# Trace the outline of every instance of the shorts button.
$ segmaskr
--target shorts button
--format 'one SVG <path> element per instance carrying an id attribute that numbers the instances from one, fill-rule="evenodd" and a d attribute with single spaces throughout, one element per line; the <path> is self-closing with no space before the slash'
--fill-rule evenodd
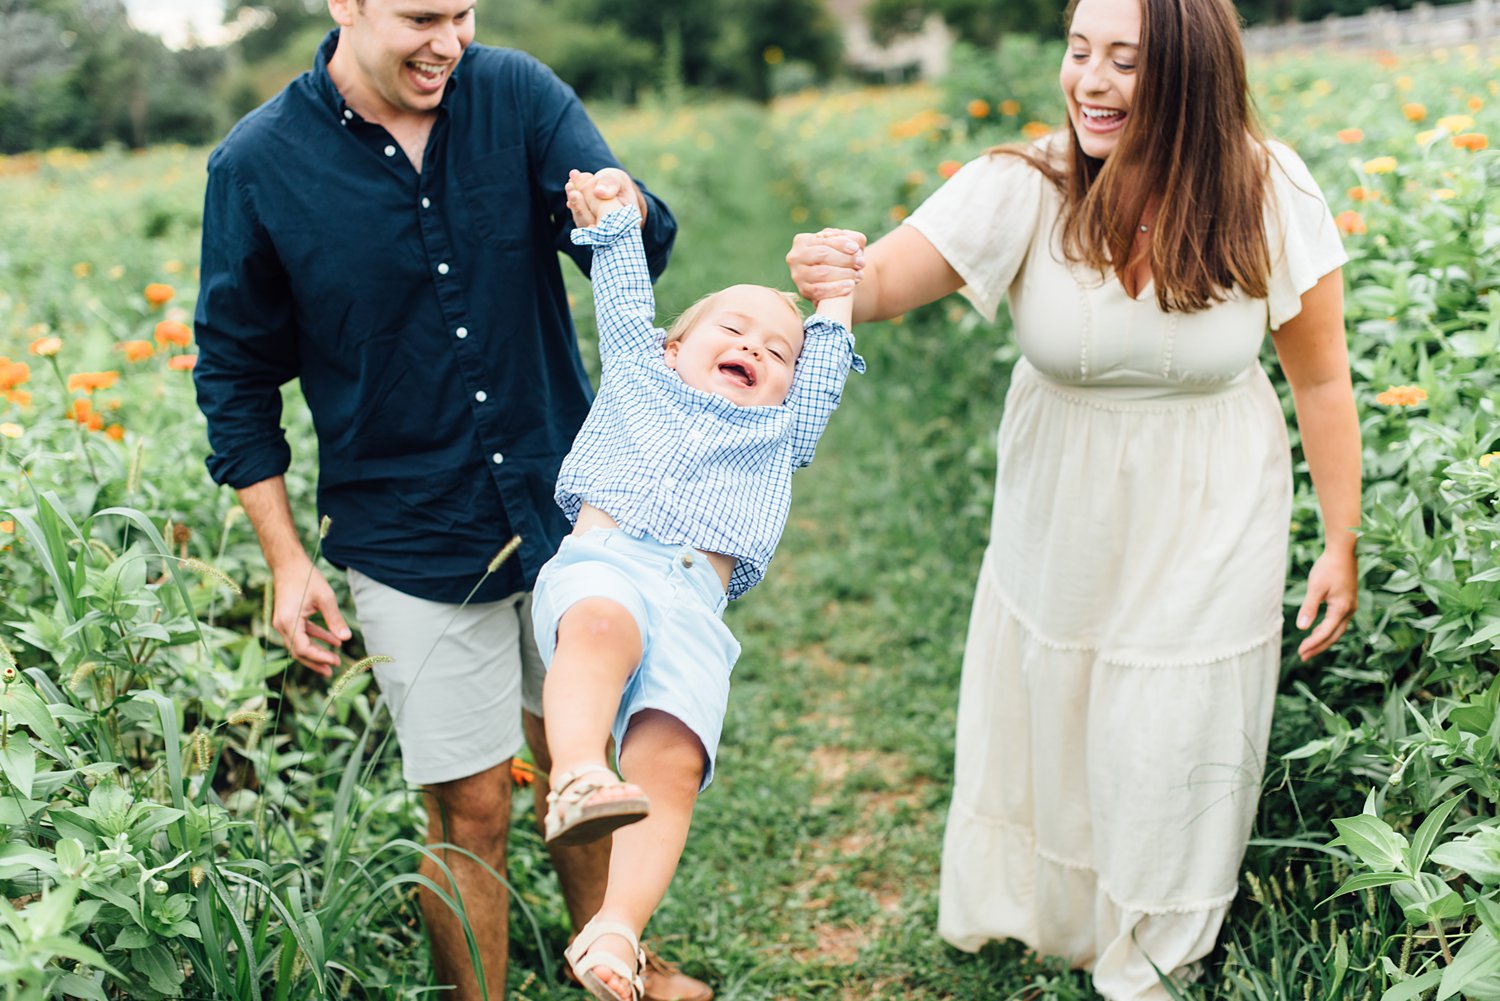
<path id="1" fill-rule="evenodd" d="M 681 558 L 682 565 L 686 568 L 691 568 L 694 564 L 694 558 L 692 554 L 684 554 Z"/>

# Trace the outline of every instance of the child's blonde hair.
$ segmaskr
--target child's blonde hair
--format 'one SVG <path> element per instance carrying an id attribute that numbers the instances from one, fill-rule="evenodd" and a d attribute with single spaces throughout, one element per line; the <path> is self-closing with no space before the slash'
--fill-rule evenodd
<path id="1" fill-rule="evenodd" d="M 693 303 L 675 318 L 666 331 L 666 343 L 672 343 L 681 339 L 685 334 L 698 320 L 708 305 L 719 292 L 714 292 L 706 295 Z M 781 296 L 800 321 L 804 319 L 800 305 L 800 300 L 796 294 L 777 289 L 769 289 Z"/>

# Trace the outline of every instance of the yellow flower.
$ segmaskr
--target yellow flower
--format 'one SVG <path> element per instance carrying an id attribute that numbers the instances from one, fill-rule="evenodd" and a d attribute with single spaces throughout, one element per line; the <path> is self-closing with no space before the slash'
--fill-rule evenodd
<path id="1" fill-rule="evenodd" d="M 1478 462 L 1481 467 L 1488 468 L 1495 459 L 1500 457 L 1500 451 L 1495 451 L 1483 455 L 1478 458 Z"/>
<path id="2" fill-rule="evenodd" d="M 15 439 L 20 439 L 24 434 L 24 430 L 20 425 L 10 422 L 0 423 L 0 437 Z"/>
<path id="3" fill-rule="evenodd" d="M 1020 113 L 1021 107 L 1019 101 L 1012 99 L 1008 99 L 1001 102 L 999 107 L 1002 114 L 1008 116 L 1014 116 Z"/>
<path id="4" fill-rule="evenodd" d="M 1471 130 L 1474 126 L 1473 116 L 1460 114 L 1444 116 L 1437 120 L 1437 127 L 1453 133 L 1461 133 Z"/>
<path id="5" fill-rule="evenodd" d="M 63 346 L 60 337 L 53 335 L 40 337 L 33 341 L 29 347 L 30 353 L 43 357 L 52 357 L 58 354 Z"/>
<path id="6" fill-rule="evenodd" d="M 1427 392 L 1420 387 L 1409 385 L 1391 386 L 1385 391 L 1376 396 L 1376 402 L 1382 405 L 1407 407 L 1415 405 L 1424 401 L 1428 398 Z"/>
<path id="7" fill-rule="evenodd" d="M 1397 166 L 1397 160 L 1392 156 L 1380 156 L 1367 161 L 1363 165 L 1363 172 L 1370 174 L 1383 174 L 1393 172 Z"/>
<path id="8" fill-rule="evenodd" d="M 74 274 L 77 278 L 82 279 L 89 277 L 92 271 L 92 267 L 90 263 L 86 262 L 78 262 L 74 264 L 72 269 Z"/>
<path id="9" fill-rule="evenodd" d="M 768 65 L 778 65 L 784 61 L 784 52 L 779 46 L 772 45 L 766 47 L 763 51 L 763 56 L 764 62 Z"/>
<path id="10" fill-rule="evenodd" d="M 1311 90 L 1316 94 L 1320 96 L 1327 96 L 1333 92 L 1334 88 L 1332 83 L 1325 79 L 1317 79 L 1311 85 Z"/>
<path id="11" fill-rule="evenodd" d="M 1416 134 L 1415 139 L 1416 144 L 1420 147 L 1425 147 L 1435 140 L 1441 134 L 1441 130 L 1437 129 L 1422 130 Z"/>
<path id="12" fill-rule="evenodd" d="M 1404 93 L 1408 92 L 1414 84 L 1413 77 L 1404 75 L 1397 78 L 1395 82 L 1397 88 L 1399 92 Z"/>

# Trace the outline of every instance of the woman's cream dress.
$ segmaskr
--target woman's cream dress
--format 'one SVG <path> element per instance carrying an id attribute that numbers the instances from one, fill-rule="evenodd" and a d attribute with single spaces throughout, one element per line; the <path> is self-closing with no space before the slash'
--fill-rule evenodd
<path id="1" fill-rule="evenodd" d="M 1162 313 L 1150 285 L 1132 299 L 1117 280 L 1064 262 L 1057 241 L 1058 192 L 1035 170 L 1014 156 L 982 157 L 968 164 L 909 219 L 967 282 L 964 293 L 988 319 L 1007 297 L 1023 358 L 1015 368 L 1000 427 L 994 519 L 972 610 L 958 709 L 955 786 L 943 851 L 939 932 L 960 949 L 975 950 L 988 940 L 1013 938 L 1092 970 L 1096 989 L 1112 1001 L 1167 998 L 1151 966 L 1174 971 L 1210 952 L 1231 899 L 1258 798 L 1278 671 L 1291 490 L 1288 442 L 1282 408 L 1258 360 L 1265 332 L 1299 313 L 1301 294 L 1346 260 L 1330 213 L 1304 165 L 1289 149 L 1274 143 L 1266 218 L 1274 269 L 1269 300 L 1234 299 L 1197 314 Z"/>

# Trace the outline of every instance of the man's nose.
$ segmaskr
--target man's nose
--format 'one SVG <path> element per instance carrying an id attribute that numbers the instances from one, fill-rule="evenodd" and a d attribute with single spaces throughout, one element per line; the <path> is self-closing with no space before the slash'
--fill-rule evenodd
<path id="1" fill-rule="evenodd" d="M 431 46 L 435 54 L 445 58 L 456 59 L 462 54 L 463 48 L 458 25 L 448 22 L 437 29 L 432 39 Z"/>

